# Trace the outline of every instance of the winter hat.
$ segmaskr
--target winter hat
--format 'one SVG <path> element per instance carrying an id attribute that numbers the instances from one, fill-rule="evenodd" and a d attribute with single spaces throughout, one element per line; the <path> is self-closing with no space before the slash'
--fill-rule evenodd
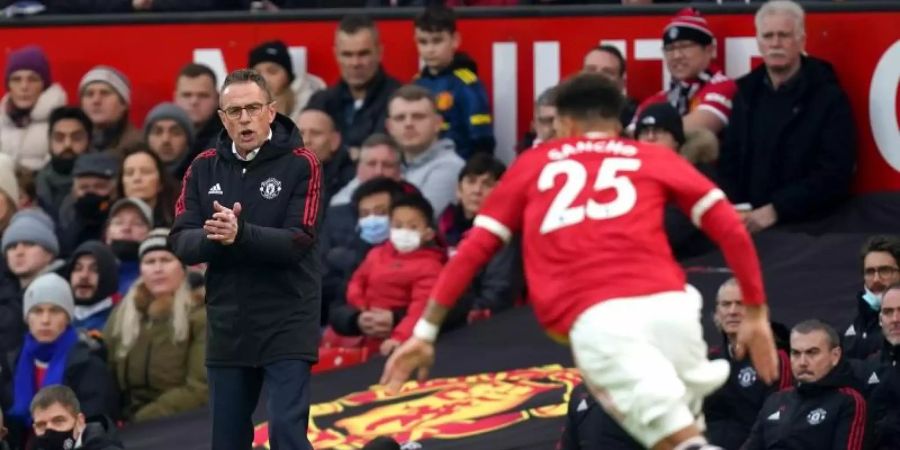
<path id="1" fill-rule="evenodd" d="M 46 221 L 40 218 L 34 212 L 26 211 L 22 211 L 13 215 L 9 225 L 3 234 L 2 239 L 2 249 L 4 253 L 11 247 L 16 244 L 23 242 L 29 242 L 37 244 L 55 256 L 59 254 L 59 243 L 52 227 L 47 225 Z"/>
<path id="2" fill-rule="evenodd" d="M 117 69 L 107 66 L 99 65 L 89 70 L 82 78 L 79 84 L 79 96 L 83 95 L 85 89 L 89 84 L 97 82 L 103 82 L 107 84 L 115 90 L 123 100 L 126 105 L 130 105 L 131 99 L 131 86 L 128 78 Z"/>
<path id="3" fill-rule="evenodd" d="M 167 119 L 173 120 L 184 130 L 188 137 L 188 144 L 190 147 L 193 143 L 194 133 L 193 125 L 190 119 L 184 110 L 176 104 L 168 102 L 164 102 L 157 105 L 150 111 L 146 117 L 144 124 L 144 137 L 146 139 L 154 123 L 160 120 Z"/>
<path id="4" fill-rule="evenodd" d="M 648 128 L 656 128 L 664 130 L 671 134 L 680 146 L 685 143 L 685 137 L 682 118 L 676 109 L 666 102 L 653 104 L 648 106 L 640 113 L 636 122 L 635 136 L 639 136 L 642 131 Z"/>
<path id="5" fill-rule="evenodd" d="M 41 77 L 45 89 L 51 85 L 52 81 L 49 63 L 44 52 L 40 47 L 32 45 L 24 47 L 10 53 L 8 57 L 5 78 L 8 87 L 10 77 L 13 72 L 20 70 L 30 70 L 35 72 Z"/>
<path id="6" fill-rule="evenodd" d="M 710 30 L 707 22 L 696 9 L 688 7 L 681 10 L 676 14 L 665 28 L 663 34 L 663 42 L 665 46 L 679 40 L 686 40 L 695 42 L 703 46 L 711 45 L 714 37 Z"/>
<path id="7" fill-rule="evenodd" d="M 152 230 L 151 230 L 147 237 L 140 244 L 138 252 L 139 259 L 142 259 L 148 252 L 156 250 L 165 250 L 175 254 L 168 242 L 168 238 L 170 230 L 167 228 L 157 228 Z"/>
<path id="8" fill-rule="evenodd" d="M 14 220 L 27 217 L 38 221 L 47 228 L 55 232 L 56 228 L 56 224 L 53 219 L 44 211 L 38 207 L 29 207 L 21 210 L 11 218 L 10 224 Z"/>
<path id="9" fill-rule="evenodd" d="M 118 211 L 124 208 L 131 207 L 138 210 L 141 216 L 151 229 L 153 226 L 153 213 L 151 208 L 147 203 L 140 199 L 135 197 L 127 197 L 118 200 L 113 205 L 108 216 L 110 220 L 116 215 Z"/>
<path id="10" fill-rule="evenodd" d="M 87 153 L 77 157 L 72 173 L 72 177 L 89 176 L 96 176 L 111 179 L 115 178 L 118 171 L 119 162 L 115 157 L 107 153 Z"/>
<path id="11" fill-rule="evenodd" d="M 283 67 L 288 72 L 289 83 L 294 81 L 295 77 L 291 57 L 285 44 L 281 41 L 276 40 L 263 43 L 251 50 L 249 56 L 248 68 L 252 68 L 257 64 L 263 62 L 272 62 Z"/>
<path id="12" fill-rule="evenodd" d="M 18 204 L 19 198 L 19 188 L 16 176 L 15 175 L 15 163 L 7 154 L 0 154 L 0 193 L 7 195 L 14 204 Z"/>
<path id="13" fill-rule="evenodd" d="M 29 311 L 34 307 L 40 304 L 51 304 L 62 308 L 68 315 L 70 319 L 74 318 L 74 297 L 70 286 L 68 282 L 58 274 L 50 272 L 39 276 L 33 281 L 29 285 L 25 291 L 23 298 L 23 315 L 26 321 Z"/>

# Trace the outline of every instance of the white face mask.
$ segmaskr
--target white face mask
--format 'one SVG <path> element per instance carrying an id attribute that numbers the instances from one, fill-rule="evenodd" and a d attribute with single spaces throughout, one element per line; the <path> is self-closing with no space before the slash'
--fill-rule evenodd
<path id="1" fill-rule="evenodd" d="M 419 248 L 421 244 L 421 237 L 418 231 L 399 228 L 391 228 L 390 233 L 390 241 L 399 253 L 409 253 Z"/>

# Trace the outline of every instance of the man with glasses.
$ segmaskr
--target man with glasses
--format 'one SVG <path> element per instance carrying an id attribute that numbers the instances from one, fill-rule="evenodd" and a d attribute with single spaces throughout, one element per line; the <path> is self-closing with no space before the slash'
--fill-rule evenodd
<path id="1" fill-rule="evenodd" d="M 843 333 L 842 344 L 845 356 L 851 358 L 864 359 L 881 350 L 884 337 L 879 322 L 879 312 L 882 306 L 882 299 L 887 288 L 893 284 L 900 282 L 900 240 L 891 236 L 874 236 L 867 241 L 863 247 L 860 256 L 861 260 L 864 288 L 857 296 L 857 315 Z"/>
<path id="2" fill-rule="evenodd" d="M 212 448 L 250 450 L 253 437 L 252 415 L 257 405 L 262 384 L 266 382 L 270 440 L 273 448 L 312 449 L 306 437 L 310 396 L 310 367 L 317 361 L 321 284 L 316 237 L 320 222 L 322 171 L 316 155 L 304 147 L 299 130 L 289 118 L 277 113 L 265 80 L 255 70 L 237 70 L 225 79 L 221 93 L 219 115 L 225 127 L 215 148 L 201 153 L 188 168 L 176 209 L 176 218 L 170 239 L 177 255 L 187 266 L 207 262 L 206 283 L 208 325 L 207 362 L 212 420 Z"/>

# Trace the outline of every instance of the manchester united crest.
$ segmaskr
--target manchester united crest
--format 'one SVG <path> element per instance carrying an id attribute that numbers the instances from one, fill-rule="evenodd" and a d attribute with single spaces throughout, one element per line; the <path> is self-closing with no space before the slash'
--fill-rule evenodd
<path id="1" fill-rule="evenodd" d="M 282 189 L 282 183 L 275 178 L 269 178 L 261 183 L 259 190 L 263 198 L 270 200 L 276 198 L 280 193 Z"/>

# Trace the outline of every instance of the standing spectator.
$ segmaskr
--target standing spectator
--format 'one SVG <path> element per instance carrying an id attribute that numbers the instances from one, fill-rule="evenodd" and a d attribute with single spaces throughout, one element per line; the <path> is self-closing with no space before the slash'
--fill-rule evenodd
<path id="1" fill-rule="evenodd" d="M 598 73 L 607 77 L 612 80 L 621 88 L 624 94 L 626 87 L 626 61 L 620 50 L 615 46 L 603 44 L 595 47 L 588 51 L 584 58 L 582 71 L 588 73 Z M 623 127 L 627 127 L 631 123 L 634 118 L 638 105 L 636 100 L 626 95 L 620 118 Z"/>
<path id="2" fill-rule="evenodd" d="M 118 163 L 115 157 L 106 153 L 88 153 L 77 158 L 73 171 L 73 182 L 71 194 L 63 201 L 59 218 L 59 232 L 62 255 L 67 256 L 82 242 L 101 239 L 103 227 L 108 217 L 109 209 L 116 196 L 116 176 Z"/>
<path id="3" fill-rule="evenodd" d="M 49 143 L 50 161 L 36 175 L 36 189 L 38 204 L 52 217 L 57 218 L 65 198 L 71 191 L 73 180 L 72 174 L 76 160 L 79 156 L 88 152 L 90 146 L 92 127 L 90 120 L 79 108 L 63 106 L 56 109 L 50 114 L 49 123 Z"/>
<path id="4" fill-rule="evenodd" d="M 219 134 L 223 128 L 222 122 L 217 113 L 218 103 L 217 78 L 214 72 L 207 66 L 201 64 L 191 63 L 182 68 L 177 78 L 174 95 L 174 102 L 187 112 L 196 134 L 189 152 L 174 174 L 176 179 L 180 180 L 195 157 L 205 150 L 214 147 Z"/>
<path id="5" fill-rule="evenodd" d="M 871 415 L 873 419 L 872 440 L 875 449 L 882 450 L 900 448 L 900 363 L 900 306 L 900 284 L 895 283 L 885 291 L 880 315 L 883 334 L 885 338 L 885 342 L 880 358 L 880 376 L 875 376 L 881 380 L 870 396 Z"/>
<path id="6" fill-rule="evenodd" d="M 453 140 L 439 137 L 442 120 L 432 95 L 427 89 L 416 85 L 406 85 L 397 90 L 392 96 L 388 104 L 388 114 L 387 127 L 391 136 L 396 142 L 404 156 L 405 164 L 404 178 L 418 188 L 436 211 L 442 211 L 453 201 L 457 177 L 465 163 L 455 152 Z"/>
<path id="7" fill-rule="evenodd" d="M 8 225 L 12 217 L 18 211 L 18 201 L 20 194 L 20 190 L 15 173 L 14 162 L 9 156 L 0 154 L 0 237 Z"/>
<path id="8" fill-rule="evenodd" d="M 354 176 L 356 170 L 347 150 L 342 144 L 341 136 L 330 116 L 323 111 L 314 109 L 307 109 L 297 117 L 296 124 L 300 132 L 305 147 L 314 152 L 322 165 L 323 179 L 323 195 L 325 205 L 329 205 L 331 197 L 343 188 Z"/>
<path id="9" fill-rule="evenodd" d="M 716 46 L 713 35 L 705 18 L 701 17 L 699 12 L 691 8 L 685 8 L 678 12 L 663 31 L 664 59 L 672 77 L 671 84 L 668 88 L 644 100 L 637 109 L 638 115 L 644 107 L 661 102 L 669 102 L 684 118 L 684 127 L 686 131 L 703 128 L 717 134 L 728 124 L 731 109 L 731 100 L 735 95 L 736 85 L 713 61 L 716 53 Z"/>
<path id="10" fill-rule="evenodd" d="M 192 123 L 186 112 L 174 103 L 162 103 L 157 105 L 148 113 L 144 123 L 144 136 L 148 146 L 164 163 L 167 173 L 171 175 L 177 175 L 178 169 L 183 163 L 184 158 L 186 158 L 194 140 L 194 131 Z"/>
<path id="11" fill-rule="evenodd" d="M 32 171 L 37 171 L 45 165 L 48 159 L 47 151 L 48 121 L 51 111 L 66 104 L 67 96 L 63 88 L 52 81 L 49 63 L 42 49 L 36 46 L 28 46 L 9 53 L 5 74 L 7 94 L 0 101 L 0 152 L 11 156 L 16 163 Z"/>
<path id="12" fill-rule="evenodd" d="M 137 422 L 163 417 L 197 408 L 207 403 L 208 389 L 203 360 L 206 349 L 206 315 L 200 300 L 192 297 L 185 266 L 172 251 L 167 242 L 168 229 L 155 229 L 141 244 L 139 254 L 141 275 L 111 315 L 103 332 L 109 351 L 109 360 L 118 381 L 118 386 L 125 397 L 123 415 L 127 420 Z"/>
<path id="13" fill-rule="evenodd" d="M 804 56 L 805 38 L 804 12 L 801 6 L 791 1 L 771 1 L 764 4 L 756 14 L 757 41 L 764 63 L 739 80 L 732 122 L 725 135 L 719 169 L 723 188 L 733 203 L 749 203 L 753 208 L 744 218 L 750 232 L 757 232 L 779 223 L 800 221 L 828 212 L 848 196 L 855 163 L 855 132 L 849 103 L 830 64 L 814 57 Z"/>
<path id="14" fill-rule="evenodd" d="M 882 304 L 882 299 L 888 287 L 900 281 L 900 240 L 891 236 L 873 236 L 863 246 L 860 257 L 864 286 L 862 291 L 857 294 L 857 315 L 843 333 L 842 344 L 844 355 L 849 358 L 864 359 L 880 351 L 884 339 L 879 322 L 879 314 Z"/>
<path id="15" fill-rule="evenodd" d="M 401 180 L 401 160 L 402 156 L 396 144 L 390 136 L 380 133 L 375 133 L 367 138 L 362 144 L 356 166 L 355 177 L 351 180 L 332 197 L 329 206 L 334 207 L 349 204 L 356 189 L 362 184 L 377 177 L 384 177 L 396 180 Z"/>
<path id="16" fill-rule="evenodd" d="M 554 88 L 549 88 L 545 90 L 536 98 L 533 113 L 532 125 L 532 130 L 525 134 L 522 140 L 518 146 L 519 153 L 530 148 L 534 147 L 555 137 L 554 122 L 556 115 Z"/>
<path id="17" fill-rule="evenodd" d="M 91 120 L 93 127 L 91 146 L 96 151 L 104 151 L 121 158 L 124 148 L 141 140 L 143 133 L 129 121 L 129 110 L 131 102 L 131 86 L 127 77 L 115 68 L 100 65 L 93 68 L 84 75 L 79 84 L 80 106 Z"/>
<path id="18" fill-rule="evenodd" d="M 337 125 L 345 143 L 353 156 L 367 136 L 384 129 L 388 100 L 392 93 L 400 86 L 399 82 L 385 73 L 381 65 L 383 49 L 375 23 L 369 17 L 356 15 L 346 15 L 341 21 L 335 34 L 335 52 L 342 79 L 337 84 L 315 94 L 309 101 L 309 107 L 326 111 Z"/>
<path id="19" fill-rule="evenodd" d="M 86 418 L 81 408 L 81 403 L 72 389 L 64 385 L 52 385 L 38 391 L 30 405 L 31 414 L 34 419 L 33 428 L 36 446 L 40 450 L 66 450 L 70 449 L 91 450 L 123 450 L 124 447 L 117 437 L 115 424 L 105 417 Z"/>
<path id="20" fill-rule="evenodd" d="M 303 111 L 313 94 L 321 90 L 325 89 L 326 85 L 322 79 L 309 73 L 295 74 L 292 61 L 287 46 L 281 41 L 276 40 L 263 43 L 251 50 L 249 56 L 248 68 L 255 70 L 265 78 L 268 86 L 272 90 L 277 112 L 289 117 L 294 120 L 298 120 L 301 111 Z"/>
<path id="21" fill-rule="evenodd" d="M 104 241 L 114 254 L 118 262 L 118 277 L 119 283 L 117 289 L 119 295 L 124 296 L 139 275 L 140 267 L 138 255 L 139 247 L 154 226 L 152 210 L 142 199 L 131 197 L 126 197 L 116 201 L 111 208 L 104 235 Z"/>
<path id="22" fill-rule="evenodd" d="M 102 332 L 114 305 L 114 301 L 118 299 L 118 270 L 115 256 L 108 246 L 99 241 L 87 241 L 79 246 L 72 254 L 64 271 L 69 281 L 73 294 L 75 304 L 72 323 L 77 331 L 84 331 L 91 335 L 95 335 Z"/>
<path id="23" fill-rule="evenodd" d="M 177 188 L 174 181 L 166 170 L 163 162 L 158 155 L 151 150 L 143 143 L 138 143 L 125 150 L 124 157 L 119 173 L 119 180 L 117 184 L 118 198 L 131 197 L 141 199 L 153 209 L 153 221 L 156 226 L 167 226 L 173 223 Z"/>
<path id="24" fill-rule="evenodd" d="M 465 54 L 458 51 L 461 38 L 456 28 L 456 16 L 451 9 L 444 7 L 429 7 L 415 18 L 415 40 L 419 57 L 425 64 L 414 82 L 432 92 L 438 109 L 443 118 L 441 138 L 448 138 L 454 142 L 458 154 L 465 160 L 475 153 L 493 154 L 495 145 L 492 120 L 486 90 L 478 78 L 475 62 Z"/>
<path id="25" fill-rule="evenodd" d="M 316 156 L 303 147 L 299 132 L 291 119 L 276 113 L 265 80 L 253 70 L 238 70 L 227 76 L 222 89 L 220 113 L 228 133 L 219 139 L 216 149 L 201 154 L 191 165 L 176 206 L 176 222 L 171 238 L 175 251 L 186 265 L 210 263 L 206 273 L 207 310 L 209 317 L 207 360 L 212 412 L 212 447 L 218 449 L 247 449 L 253 440 L 253 416 L 262 384 L 267 383 L 269 428 L 272 446 L 302 449 L 311 447 L 306 436 L 310 396 L 310 367 L 317 359 L 321 286 L 321 274 L 317 242 L 320 217 L 322 173 Z M 260 186 L 256 189 L 241 189 L 241 186 Z"/>

